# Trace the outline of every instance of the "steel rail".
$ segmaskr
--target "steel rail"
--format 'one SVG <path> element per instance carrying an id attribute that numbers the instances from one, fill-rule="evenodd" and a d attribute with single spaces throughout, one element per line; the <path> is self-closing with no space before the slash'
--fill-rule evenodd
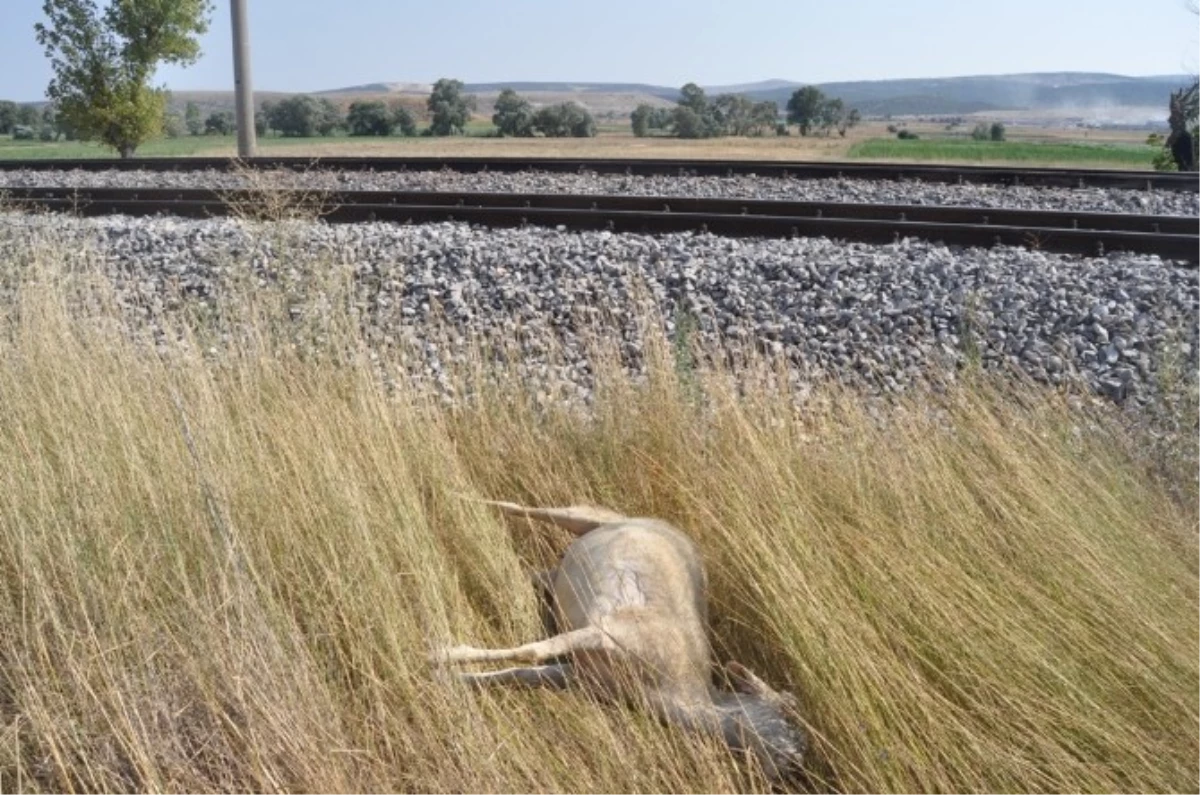
<path id="1" fill-rule="evenodd" d="M 159 172 L 210 170 L 228 171 L 234 168 L 395 172 L 400 171 L 450 170 L 470 173 L 490 171 L 509 172 L 533 170 L 557 172 L 676 176 L 750 176 L 803 179 L 921 180 L 925 182 L 1047 186 L 1077 188 L 1115 188 L 1195 192 L 1200 188 L 1196 174 L 1096 169 L 1030 168 L 905 163 L 769 161 L 669 159 L 437 157 L 327 157 L 261 156 L 244 160 L 220 157 L 150 158 L 112 159 L 107 158 L 0 160 L 0 170 L 143 170 Z"/>
<path id="2" fill-rule="evenodd" d="M 765 215 L 820 218 L 848 218 L 942 223 L 1141 232 L 1156 234 L 1196 234 L 1200 227 L 1200 218 L 1173 216 L 934 205 L 907 205 L 654 196 L 618 196 L 602 194 L 544 194 L 487 192 L 365 191 L 317 191 L 271 190 L 280 205 L 330 206 L 380 204 L 488 207 L 507 207 L 675 212 L 721 215 Z M 146 188 L 53 188 L 25 187 L 0 189 L 0 198 L 33 203 L 59 199 L 80 203 L 137 200 L 169 203 L 185 201 L 224 202 L 244 207 L 263 200 L 264 190 L 245 190 Z"/>
<path id="3" fill-rule="evenodd" d="M 867 205 L 825 204 L 819 214 L 788 213 L 797 203 L 753 203 L 719 200 L 720 209 L 738 208 L 739 212 L 717 212 L 710 200 L 696 200 L 689 206 L 672 197 L 619 197 L 556 195 L 383 193 L 367 192 L 313 197 L 310 204 L 294 204 L 336 224 L 376 221 L 420 223 L 454 220 L 496 227 L 529 225 L 639 233 L 708 232 L 721 235 L 775 237 L 824 236 L 856 242 L 889 243 L 909 236 L 963 246 L 1011 245 L 1038 248 L 1044 251 L 1096 256 L 1117 250 L 1156 255 L 1193 264 L 1200 262 L 1200 239 L 1195 218 L 1156 217 L 1160 229 L 1129 228 L 1145 221 L 1117 214 L 1124 228 L 997 223 L 994 209 L 907 207 L 900 213 Z M 260 192 L 199 191 L 187 198 L 183 192 L 158 189 L 53 189 L 54 196 L 8 198 L 10 206 L 72 212 L 90 216 L 116 213 L 143 216 L 166 213 L 189 217 L 214 217 L 239 212 L 253 214 L 264 197 Z M 987 223 L 947 220 L 956 213 L 967 218 L 989 213 Z M 303 202 L 302 195 L 284 193 L 278 206 L 289 206 L 289 200 Z"/>

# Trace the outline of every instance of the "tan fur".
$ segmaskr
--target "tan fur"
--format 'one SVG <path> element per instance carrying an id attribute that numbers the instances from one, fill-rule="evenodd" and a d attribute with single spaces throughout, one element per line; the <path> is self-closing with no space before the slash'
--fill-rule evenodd
<path id="1" fill-rule="evenodd" d="M 511 684 L 562 687 L 573 681 L 607 698 L 645 704 L 662 719 L 691 730 L 721 733 L 732 746 L 752 751 L 774 779 L 798 764 L 804 738 L 790 736 L 783 726 L 783 710 L 795 708 L 790 695 L 775 692 L 743 666 L 732 662 L 726 671 L 743 696 L 719 692 L 711 684 L 711 652 L 707 637 L 706 575 L 698 549 L 682 532 L 662 520 L 630 517 L 597 507 L 528 508 L 510 502 L 487 502 L 508 515 L 553 522 L 576 536 L 555 568 L 534 578 L 549 590 L 559 635 L 508 649 L 484 649 L 468 646 L 448 647 L 432 655 L 438 665 L 510 661 L 526 663 L 524 667 L 460 675 L 461 680 L 473 685 Z"/>

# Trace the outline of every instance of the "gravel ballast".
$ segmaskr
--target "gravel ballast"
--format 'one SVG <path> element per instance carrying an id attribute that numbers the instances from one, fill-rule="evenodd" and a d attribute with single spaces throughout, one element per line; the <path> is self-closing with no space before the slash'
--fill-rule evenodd
<path id="1" fill-rule="evenodd" d="M 64 259 L 83 257 L 99 262 L 116 286 L 118 299 L 151 321 L 181 300 L 219 305 L 230 284 L 291 284 L 302 294 L 319 290 L 303 280 L 347 276 L 351 303 L 372 344 L 408 350 L 411 368 L 439 381 L 444 367 L 462 353 L 465 336 L 518 346 L 523 370 L 573 383 L 585 397 L 592 383 L 582 332 L 589 320 L 606 318 L 606 334 L 618 340 L 628 365 L 637 370 L 643 353 L 639 321 L 648 307 L 660 310 L 670 335 L 682 321 L 704 341 L 734 340 L 787 358 L 799 383 L 826 376 L 862 383 L 879 392 L 904 390 L 932 368 L 947 373 L 969 362 L 988 368 L 1016 367 L 1043 383 L 1077 380 L 1117 402 L 1134 406 L 1153 401 L 1165 378 L 1196 373 L 1200 303 L 1197 272 L 1153 257 L 1114 253 L 1102 258 L 1084 258 L 1012 248 L 958 249 L 911 239 L 884 246 L 837 243 L 824 238 L 736 240 L 709 235 L 625 235 L 532 228 L 488 230 L 452 223 L 412 226 L 386 224 L 334 225 L 304 222 L 269 225 L 231 219 L 84 217 L 0 214 L 0 247 L 7 265 L 24 260 L 21 252 L 49 247 Z M 451 337 L 433 342 L 430 323 L 437 316 L 448 325 Z"/>
<path id="2" fill-rule="evenodd" d="M 463 173 L 451 171 L 415 172 L 337 172 L 321 170 L 258 173 L 249 181 L 241 174 L 211 170 L 184 172 L 123 171 L 48 171 L 16 170 L 0 172 L 0 187 L 77 187 L 225 189 L 254 187 L 301 188 L 326 191 L 351 190 L 602 194 L 836 202 L 992 207 L 998 208 L 1200 216 L 1200 197 L 1195 193 L 1094 188 L 1074 189 L 1024 186 L 960 185 L 913 181 L 837 179 L 809 180 L 746 176 L 719 177 L 639 176 L 564 173 L 529 171 L 510 173 Z"/>

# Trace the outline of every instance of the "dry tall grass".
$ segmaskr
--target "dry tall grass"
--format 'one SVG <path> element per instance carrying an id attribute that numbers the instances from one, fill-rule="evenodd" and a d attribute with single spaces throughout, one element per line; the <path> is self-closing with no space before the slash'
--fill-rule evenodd
<path id="1" fill-rule="evenodd" d="M 808 788 L 848 790 L 960 790 L 1196 791 L 1198 785 L 1197 512 L 1144 473 L 1131 438 L 1102 412 L 1085 414 L 1050 396 L 980 385 L 926 394 L 880 409 L 835 388 L 797 408 L 768 365 L 754 365 L 733 382 L 718 372 L 680 370 L 665 342 L 652 347 L 650 382 L 640 385 L 602 363 L 595 410 L 538 407 L 517 382 L 473 380 L 478 400 L 448 408 L 405 384 L 385 392 L 351 330 L 339 339 L 340 357 L 296 352 L 269 322 L 256 326 L 215 356 L 196 344 L 156 356 L 153 345 L 132 341 L 90 276 L 63 274 L 51 249 L 20 278 L 15 299 L 0 313 L 0 790 L 731 790 L 764 786 L 718 745 L 703 745 L 620 707 L 589 703 L 576 693 L 468 692 L 433 679 L 424 654 L 446 639 L 507 645 L 537 636 L 537 608 L 522 569 L 548 559 L 565 541 L 552 531 L 505 523 L 457 492 L 550 505 L 584 500 L 671 519 L 696 537 L 711 566 L 715 645 L 720 658 L 737 657 L 799 696 L 815 739 Z"/>

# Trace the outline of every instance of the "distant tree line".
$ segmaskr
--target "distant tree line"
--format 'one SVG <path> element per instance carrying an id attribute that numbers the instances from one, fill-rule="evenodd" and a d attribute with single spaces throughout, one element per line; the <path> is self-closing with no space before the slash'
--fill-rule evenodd
<path id="1" fill-rule="evenodd" d="M 69 140 L 74 140 L 76 136 L 65 117 L 57 112 L 54 104 L 48 103 L 39 106 L 33 103 L 20 104 L 5 100 L 0 100 L 0 135 L 9 135 L 18 140 L 33 140 L 54 141 L 64 137 Z"/>
<path id="2" fill-rule="evenodd" d="M 578 103 L 568 102 L 545 106 L 535 111 L 532 104 L 510 89 L 506 89 L 498 96 L 492 121 L 501 136 L 512 137 L 532 137 L 539 135 L 546 137 L 593 137 L 596 133 L 596 123 L 589 111 Z"/>
<path id="3" fill-rule="evenodd" d="M 710 99 L 704 90 L 694 83 L 689 83 L 680 88 L 680 97 L 674 108 L 660 108 L 645 104 L 639 105 L 630 115 L 634 136 L 645 137 L 658 131 L 684 138 L 705 138 L 727 136 L 762 136 L 773 132 L 780 135 L 787 134 L 787 124 L 796 124 L 801 135 L 808 135 L 813 132 L 827 135 L 835 128 L 841 136 L 862 120 L 857 109 L 847 108 L 840 98 L 828 98 L 813 85 L 796 90 L 787 104 L 786 122 L 780 120 L 780 109 L 774 101 L 754 101 L 742 95 L 722 94 Z"/>

